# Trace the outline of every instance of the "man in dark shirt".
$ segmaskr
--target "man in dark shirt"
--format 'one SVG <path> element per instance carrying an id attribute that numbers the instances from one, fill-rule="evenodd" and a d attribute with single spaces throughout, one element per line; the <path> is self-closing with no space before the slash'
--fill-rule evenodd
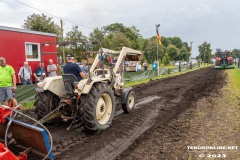
<path id="1" fill-rule="evenodd" d="M 71 53 L 70 55 L 67 55 L 67 61 L 68 61 L 66 65 L 65 65 L 63 69 L 65 75 L 66 74 L 74 74 L 78 80 L 79 81 L 85 78 L 85 75 L 83 71 L 79 66 L 78 64 L 74 63 L 75 58 L 74 57 Z"/>
<path id="2" fill-rule="evenodd" d="M 46 75 L 46 72 L 44 68 L 44 63 L 41 63 L 40 61 L 39 66 L 35 71 L 34 74 L 35 79 L 35 83 L 36 83 L 40 82 L 44 80 Z"/>

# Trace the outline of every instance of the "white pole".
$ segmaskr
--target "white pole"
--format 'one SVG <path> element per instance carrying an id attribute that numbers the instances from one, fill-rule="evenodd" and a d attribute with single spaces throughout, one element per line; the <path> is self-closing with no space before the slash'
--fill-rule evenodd
<path id="1" fill-rule="evenodd" d="M 159 65 L 158 52 L 158 38 L 157 40 L 157 76 L 159 76 Z M 158 29 L 160 25 L 159 23 L 157 26 L 156 24 L 156 30 L 157 34 L 159 34 L 158 31 Z"/>
<path id="2" fill-rule="evenodd" d="M 157 76 L 159 76 L 159 66 L 158 53 L 158 39 L 157 41 Z"/>

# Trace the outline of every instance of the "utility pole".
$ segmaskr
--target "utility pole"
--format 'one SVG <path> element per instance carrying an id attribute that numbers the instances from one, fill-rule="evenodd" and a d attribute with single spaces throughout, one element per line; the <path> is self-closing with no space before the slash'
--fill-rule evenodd
<path id="1" fill-rule="evenodd" d="M 61 41 L 63 41 L 63 22 L 61 18 L 60 22 L 61 32 Z M 66 60 L 65 55 L 64 46 L 62 46 L 63 59 L 62 57 L 63 61 L 63 63 L 66 64 Z"/>
<path id="2" fill-rule="evenodd" d="M 159 76 L 159 64 L 158 53 L 158 49 L 159 43 L 157 38 L 157 76 Z M 157 36 L 159 36 L 158 31 L 159 26 L 160 28 L 160 24 L 157 24 L 156 27 Z"/>

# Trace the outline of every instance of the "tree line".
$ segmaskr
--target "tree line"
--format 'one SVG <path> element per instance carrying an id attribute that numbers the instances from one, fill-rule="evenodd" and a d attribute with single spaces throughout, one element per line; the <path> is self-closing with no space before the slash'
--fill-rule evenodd
<path id="1" fill-rule="evenodd" d="M 120 50 L 124 46 L 143 51 L 144 55 L 142 59 L 142 62 L 146 60 L 148 63 L 152 63 L 157 60 L 166 65 L 173 61 L 187 61 L 191 55 L 191 47 L 188 43 L 183 41 L 180 37 L 167 37 L 161 36 L 162 45 L 159 45 L 157 41 L 156 35 L 149 38 L 145 38 L 141 35 L 139 30 L 134 26 L 129 27 L 125 26 L 121 23 L 115 23 L 101 27 L 102 28 L 96 28 L 90 33 L 88 37 L 83 35 L 78 26 L 73 26 L 71 31 L 68 32 L 64 35 L 62 35 L 63 31 L 60 26 L 55 23 L 52 19 L 52 17 L 49 17 L 43 14 L 33 14 L 29 16 L 24 21 L 23 28 L 38 31 L 53 33 L 57 34 L 57 41 L 66 40 L 70 41 L 74 41 L 82 39 L 87 40 L 94 41 L 96 40 L 102 43 L 102 47 L 107 48 L 114 50 Z M 210 62 L 208 61 L 215 56 L 212 52 L 211 43 L 205 42 L 198 46 L 199 54 L 196 58 L 206 62 Z M 75 46 L 71 46 L 65 49 L 65 53 L 71 53 L 81 58 L 84 54 L 84 48 Z M 238 57 L 240 50 L 235 48 L 232 52 L 234 57 Z M 101 47 L 97 44 L 93 44 L 91 49 L 96 51 Z"/>

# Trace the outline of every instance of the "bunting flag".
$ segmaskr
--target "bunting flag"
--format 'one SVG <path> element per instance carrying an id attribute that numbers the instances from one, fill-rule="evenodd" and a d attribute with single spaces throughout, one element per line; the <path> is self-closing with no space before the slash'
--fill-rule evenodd
<path id="1" fill-rule="evenodd" d="M 159 45 L 162 45 L 161 40 L 161 38 L 159 34 L 158 29 L 159 26 L 156 26 L 156 29 L 157 37 Z"/>

